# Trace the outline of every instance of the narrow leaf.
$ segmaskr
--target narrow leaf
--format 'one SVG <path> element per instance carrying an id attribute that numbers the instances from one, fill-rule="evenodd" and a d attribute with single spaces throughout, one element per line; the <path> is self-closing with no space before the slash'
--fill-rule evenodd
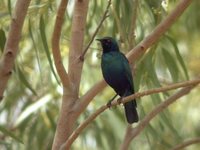
<path id="1" fill-rule="evenodd" d="M 19 67 L 17 67 L 17 72 L 20 80 L 25 86 L 26 87 L 35 95 L 37 95 L 36 91 L 32 88 L 32 86 L 28 81 L 23 73 Z"/>
<path id="2" fill-rule="evenodd" d="M 34 39 L 33 35 L 32 28 L 30 20 L 29 21 L 29 33 L 32 40 L 33 45 L 36 55 L 37 60 L 40 73 L 40 77 L 42 75 L 41 71 L 42 73 L 41 69 L 39 56 L 38 51 L 35 40 Z M 42 77 L 41 78 L 42 80 Z"/>
<path id="3" fill-rule="evenodd" d="M 15 135 L 10 131 L 6 129 L 6 128 L 1 125 L 0 126 L 0 131 L 7 136 L 11 137 L 12 138 L 18 142 L 23 144 L 23 142 L 20 138 Z"/>
<path id="4" fill-rule="evenodd" d="M 54 76 L 57 81 L 58 84 L 60 84 L 60 83 L 54 70 L 50 54 L 49 47 L 48 46 L 46 37 L 45 32 L 45 25 L 43 17 L 41 15 L 40 20 L 40 32 L 42 40 L 42 41 L 44 48 L 45 52 L 47 56 L 48 61 L 52 72 Z"/>
<path id="5" fill-rule="evenodd" d="M 172 78 L 174 82 L 178 81 L 178 79 L 179 71 L 176 63 L 173 57 L 166 49 L 162 48 L 162 52 L 163 54 L 164 60 L 168 68 Z"/>
<path id="6" fill-rule="evenodd" d="M 166 36 L 169 41 L 170 41 L 174 48 L 176 55 L 177 58 L 184 72 L 186 79 L 189 80 L 189 77 L 187 69 L 184 61 L 180 53 L 175 41 L 169 36 Z"/>
<path id="7" fill-rule="evenodd" d="M 2 52 L 3 52 L 6 40 L 6 38 L 5 33 L 3 29 L 0 29 L 0 48 Z"/>

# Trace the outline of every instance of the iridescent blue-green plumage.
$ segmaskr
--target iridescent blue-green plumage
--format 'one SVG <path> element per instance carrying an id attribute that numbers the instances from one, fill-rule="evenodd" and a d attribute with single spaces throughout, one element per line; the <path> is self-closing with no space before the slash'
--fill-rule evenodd
<path id="1" fill-rule="evenodd" d="M 103 76 L 105 80 L 115 91 L 119 96 L 124 97 L 130 95 L 134 93 L 134 88 L 132 75 L 128 60 L 127 59 L 124 54 L 119 51 L 119 48 L 117 43 L 113 38 L 109 37 L 105 37 L 101 39 L 98 39 L 101 43 L 103 50 L 101 65 Z M 125 112 L 128 123 L 133 123 L 138 121 L 138 115 L 136 109 L 137 105 L 135 99 L 124 104 L 125 108 Z"/>

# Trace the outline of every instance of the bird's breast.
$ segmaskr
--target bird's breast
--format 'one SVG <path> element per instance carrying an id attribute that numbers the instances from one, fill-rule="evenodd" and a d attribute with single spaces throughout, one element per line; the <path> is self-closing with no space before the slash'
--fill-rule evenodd
<path id="1" fill-rule="evenodd" d="M 109 54 L 111 55 L 106 54 L 105 57 L 103 54 L 102 59 L 101 65 L 102 69 L 102 73 L 105 80 L 119 95 L 120 91 L 124 92 L 123 91 L 123 88 L 124 90 L 127 83 L 127 81 L 124 74 L 124 70 L 123 63 L 118 56 L 119 55 L 115 55 Z"/>

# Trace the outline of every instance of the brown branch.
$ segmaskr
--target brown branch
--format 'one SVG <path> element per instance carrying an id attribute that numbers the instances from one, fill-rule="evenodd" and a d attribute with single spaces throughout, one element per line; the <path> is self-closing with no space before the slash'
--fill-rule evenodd
<path id="1" fill-rule="evenodd" d="M 165 87 L 157 88 L 142 92 L 136 93 L 132 95 L 126 97 L 122 99 L 122 103 L 123 103 L 127 102 L 133 99 L 148 95 L 166 91 L 176 89 L 178 88 L 192 86 L 200 83 L 200 78 L 197 79 L 183 82 L 170 85 L 169 85 Z M 84 128 L 86 128 L 88 124 L 94 120 L 94 119 L 108 108 L 107 105 L 103 105 L 98 109 L 89 117 L 75 130 L 74 131 L 63 146 L 62 147 L 62 148 L 69 149 L 71 145 L 74 141 L 77 138 Z M 111 104 L 111 106 L 114 106 L 119 105 L 117 101 L 113 101 Z"/>
<path id="2" fill-rule="evenodd" d="M 102 25 L 105 20 L 108 16 L 109 8 L 111 4 L 111 0 L 109 0 L 105 11 L 101 20 L 95 31 L 92 36 L 91 40 L 90 41 L 84 50 L 81 56 L 80 55 L 80 60 L 83 61 L 84 61 L 84 58 L 87 51 L 94 40 L 95 37 Z"/>
<path id="3" fill-rule="evenodd" d="M 78 117 L 75 107 L 78 101 L 79 87 L 82 69 L 83 63 L 79 61 L 79 56 L 81 55 L 83 47 L 84 31 L 86 22 L 86 18 L 87 14 L 89 1 L 87 0 L 76 0 L 75 3 L 74 7 L 72 23 L 71 36 L 69 52 L 69 60 L 68 75 L 70 83 L 70 90 L 67 89 L 69 88 L 64 87 L 63 90 L 63 95 L 62 102 L 59 119 L 58 120 L 57 127 L 52 149 L 56 150 L 60 149 L 61 145 L 66 141 L 71 134 L 73 130 L 75 127 L 75 123 Z M 59 62 L 57 63 L 61 63 L 61 56 Z M 60 20 L 61 21 L 59 25 L 60 27 L 62 21 Z M 59 35 L 60 34 L 59 32 L 57 36 Z"/>
<path id="4" fill-rule="evenodd" d="M 121 146 L 121 150 L 128 150 L 129 145 L 132 140 L 138 135 L 139 135 L 140 132 L 143 131 L 143 130 L 149 123 L 154 117 L 166 108 L 171 104 L 181 97 L 189 93 L 192 88 L 193 90 L 194 86 L 195 85 L 187 87 L 186 87 L 182 89 L 178 92 L 171 96 L 169 98 L 158 105 L 147 115 L 144 118 L 138 125 L 138 126 L 132 129 L 132 132 L 128 133 L 131 135 L 125 136 L 126 138 L 124 140 L 124 141 Z"/>
<path id="5" fill-rule="evenodd" d="M 133 62 L 142 57 L 140 56 L 161 37 L 176 20 L 184 11 L 189 5 L 192 1 L 193 0 L 181 0 L 171 13 L 163 20 L 161 24 L 160 24 L 154 29 L 150 35 L 149 35 L 134 48 L 126 55 L 129 60 L 130 63 L 135 63 Z M 104 80 L 101 80 L 86 93 L 81 99 L 81 101 L 80 110 L 84 111 L 87 106 L 96 95 L 106 87 Z"/>
<path id="6" fill-rule="evenodd" d="M 84 31 L 86 23 L 86 19 L 87 15 L 88 7 L 89 0 L 76 0 L 74 10 L 72 23 L 71 36 L 69 52 L 69 65 L 68 70 L 69 78 L 72 84 L 74 97 L 76 99 L 78 99 L 79 89 L 80 82 L 83 64 L 83 62 L 81 62 L 79 58 L 82 53 L 83 49 L 84 33 Z"/>
<path id="7" fill-rule="evenodd" d="M 14 65 L 14 61 L 16 57 L 20 40 L 22 29 L 25 17 L 27 13 L 28 7 L 30 3 L 30 0 L 17 0 L 14 12 L 12 16 L 12 19 L 9 31 L 7 40 L 5 46 L 3 54 L 0 60 L 0 101 L 3 97 L 3 94 L 7 84 L 8 80 L 12 73 L 12 69 Z"/>
<path id="8" fill-rule="evenodd" d="M 54 31 L 52 37 L 52 48 L 53 56 L 55 63 L 56 68 L 59 76 L 63 85 L 65 88 L 69 88 L 70 87 L 70 83 L 67 72 L 66 71 L 63 65 L 61 56 L 60 52 L 60 48 L 59 44 L 61 32 L 63 22 L 64 18 L 64 15 L 67 7 L 68 1 L 69 0 L 62 0 L 59 7 L 57 14 L 56 20 L 54 28 Z"/>
<path id="9" fill-rule="evenodd" d="M 198 138 L 192 138 L 194 139 L 187 140 L 180 144 L 179 144 L 170 150 L 181 150 L 188 146 L 189 146 L 193 144 L 200 143 L 200 137 L 196 137 Z"/>
<path id="10" fill-rule="evenodd" d="M 153 33 L 151 33 L 142 41 L 126 55 L 128 58 L 130 62 L 135 62 L 144 52 L 158 40 L 171 26 L 178 18 L 190 4 L 193 1 L 191 0 L 180 0 L 180 1 L 173 11 L 151 32 Z"/>

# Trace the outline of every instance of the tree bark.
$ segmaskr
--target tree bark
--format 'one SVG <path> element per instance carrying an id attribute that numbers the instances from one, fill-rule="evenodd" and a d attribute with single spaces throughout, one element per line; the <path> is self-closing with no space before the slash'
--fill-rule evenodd
<path id="1" fill-rule="evenodd" d="M 79 98 L 78 100 L 80 82 L 81 78 L 82 69 L 83 65 L 83 61 L 79 60 L 83 50 L 84 32 L 86 21 L 88 7 L 89 1 L 87 0 L 76 0 L 75 3 L 73 16 L 71 33 L 71 37 L 69 55 L 69 60 L 68 75 L 70 84 L 70 88 L 66 87 L 64 87 L 63 92 L 63 96 L 61 109 L 56 131 L 52 148 L 53 150 L 57 150 L 60 149 L 61 145 L 66 141 L 71 134 L 73 130 L 75 127 L 75 123 L 79 115 L 78 114 L 77 105 L 79 105 Z"/>
<path id="2" fill-rule="evenodd" d="M 0 100 L 3 98 L 3 94 L 5 90 L 8 80 L 12 73 L 12 70 L 14 65 L 14 61 L 16 57 L 20 40 L 22 29 L 25 17 L 27 13 L 28 7 L 30 3 L 30 0 L 17 0 L 14 12 L 13 11 L 12 19 L 11 23 L 7 40 L 5 46 L 3 54 L 0 60 Z"/>

